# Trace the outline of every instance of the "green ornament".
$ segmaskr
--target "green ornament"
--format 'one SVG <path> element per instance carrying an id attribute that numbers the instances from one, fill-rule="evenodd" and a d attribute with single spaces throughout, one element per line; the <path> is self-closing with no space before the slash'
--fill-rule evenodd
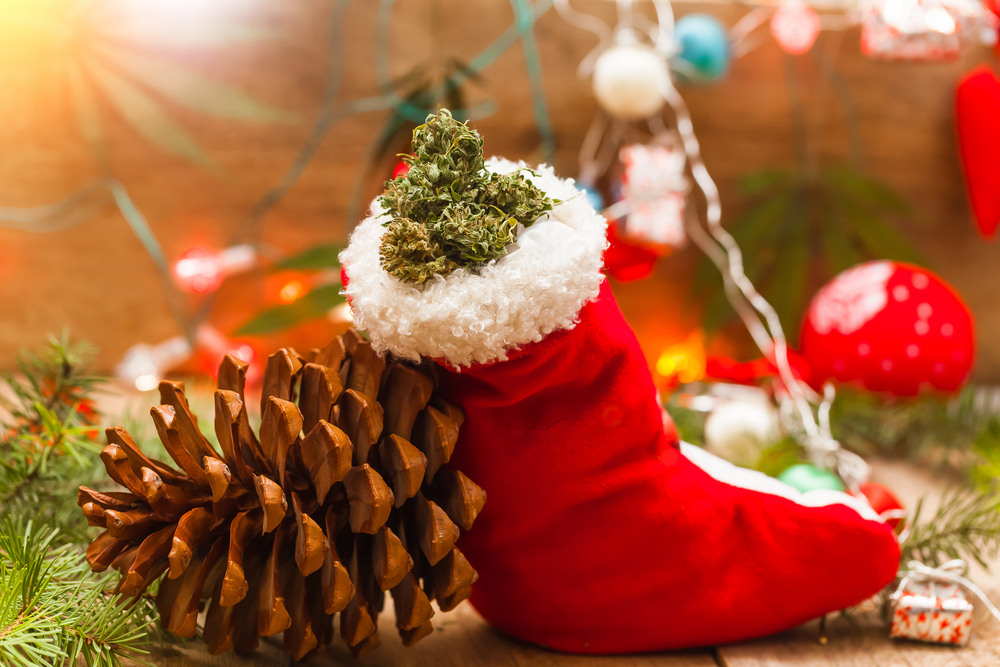
<path id="1" fill-rule="evenodd" d="M 779 480 L 802 492 L 806 492 L 821 489 L 826 489 L 838 491 L 844 491 L 843 482 L 833 473 L 809 464 L 797 464 L 788 468 L 777 476 Z"/>

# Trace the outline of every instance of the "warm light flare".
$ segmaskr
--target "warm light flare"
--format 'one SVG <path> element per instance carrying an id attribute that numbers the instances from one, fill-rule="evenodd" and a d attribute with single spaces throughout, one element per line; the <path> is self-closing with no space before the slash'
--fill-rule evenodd
<path id="1" fill-rule="evenodd" d="M 174 276 L 179 286 L 186 291 L 202 294 L 217 290 L 223 281 L 223 271 L 217 256 L 200 248 L 193 248 L 180 255 L 174 266 Z"/>
<path id="2" fill-rule="evenodd" d="M 283 286 L 279 292 L 279 301 L 284 304 L 290 304 L 296 301 L 304 293 L 304 286 L 299 280 L 290 280 Z"/>
<path id="3" fill-rule="evenodd" d="M 247 270 L 256 264 L 256 252 L 252 246 L 241 245 L 227 248 L 217 253 L 212 252 L 199 247 L 192 248 L 182 254 L 174 264 L 173 275 L 179 287 L 185 291 L 202 294 L 217 290 L 227 276 Z"/>
<path id="4" fill-rule="evenodd" d="M 668 347 L 662 352 L 656 363 L 656 370 L 659 375 L 671 382 L 690 383 L 698 380 L 704 377 L 706 365 L 706 356 L 704 344 L 704 334 L 702 330 L 698 329 L 689 334 L 685 340 Z"/>
<path id="5" fill-rule="evenodd" d="M 926 14 L 926 21 L 927 25 L 931 30 L 946 35 L 951 35 L 956 31 L 957 25 L 954 19 L 944 7 L 936 6 L 928 10 Z"/>

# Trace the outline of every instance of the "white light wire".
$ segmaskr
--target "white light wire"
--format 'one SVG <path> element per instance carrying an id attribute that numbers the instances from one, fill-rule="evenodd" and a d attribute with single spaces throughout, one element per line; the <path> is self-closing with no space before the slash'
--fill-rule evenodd
<path id="1" fill-rule="evenodd" d="M 759 36 L 751 38 L 751 34 L 760 26 L 769 20 L 776 10 L 774 6 L 759 6 L 744 15 L 728 32 L 729 39 L 734 59 L 742 56 L 764 43 L 764 38 Z"/>
<path id="2" fill-rule="evenodd" d="M 579 76 L 586 76 L 592 73 L 598 55 L 603 52 L 612 39 L 612 31 L 605 22 L 591 15 L 573 9 L 568 0 L 554 0 L 554 8 L 563 20 L 576 27 L 594 33 L 599 39 L 599 44 L 581 61 L 577 72 Z"/>
<path id="3" fill-rule="evenodd" d="M 793 373 L 789 362 L 787 342 L 777 312 L 756 289 L 744 272 L 742 254 L 734 238 L 721 225 L 721 203 L 717 187 L 704 164 L 687 105 L 667 74 L 660 78 L 660 90 L 675 114 L 678 132 L 694 179 L 706 199 L 708 238 L 702 233 L 699 224 L 689 225 L 692 239 L 718 267 L 726 283 L 733 285 L 738 289 L 726 289 L 727 296 L 765 357 L 772 359 L 777 368 L 787 397 L 780 400 L 791 402 L 804 430 L 803 444 L 816 465 L 835 468 L 848 487 L 854 490 L 868 478 L 869 467 L 860 456 L 842 449 L 831 434 L 828 415 L 833 395 L 831 384 L 819 406 L 818 423 L 807 393 L 807 388 Z M 752 309 L 746 307 L 747 301 Z"/>
<path id="4" fill-rule="evenodd" d="M 821 398 L 793 374 L 789 360 L 787 343 L 777 312 L 756 289 L 744 272 L 742 254 L 734 238 L 721 225 L 721 201 L 717 187 L 704 164 L 688 107 L 668 74 L 664 74 L 658 82 L 661 93 L 674 112 L 678 132 L 693 178 L 705 197 L 707 206 L 707 231 L 694 219 L 685 224 L 689 236 L 717 267 L 722 275 L 726 295 L 764 356 L 773 360 L 783 385 L 776 393 L 783 414 L 797 413 L 803 433 L 799 434 L 815 465 L 835 468 L 850 489 L 854 490 L 869 477 L 869 467 L 860 456 L 842 449 L 830 432 L 829 412 L 834 396 L 833 386 L 828 383 Z M 607 168 L 606 159 L 621 138 L 620 122 L 601 116 L 593 120 L 580 151 L 581 178 L 589 185 Z M 618 23 L 613 32 L 597 18 L 574 11 L 565 0 L 555 0 L 556 9 L 564 19 L 601 37 L 601 44 L 581 63 L 580 72 L 590 71 L 583 65 L 597 56 L 605 45 L 605 35 L 635 30 L 634 0 L 617 0 Z M 653 0 L 659 27 L 654 47 L 662 56 L 669 59 L 676 49 L 673 43 L 674 16 L 670 0 Z M 758 7 L 736 24 L 730 34 L 738 43 L 766 20 L 774 8 Z M 620 202 L 603 211 L 611 219 L 627 214 L 629 202 Z M 813 402 L 818 404 L 817 413 L 813 413 Z"/>

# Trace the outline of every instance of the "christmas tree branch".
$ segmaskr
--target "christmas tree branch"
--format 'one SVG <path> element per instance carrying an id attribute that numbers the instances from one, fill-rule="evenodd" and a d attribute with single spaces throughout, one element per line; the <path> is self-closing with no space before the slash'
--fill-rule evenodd
<path id="1" fill-rule="evenodd" d="M 58 533 L 53 529 L 37 529 L 30 520 L 26 525 L 8 518 L 0 526 L 0 664 L 16 667 L 36 667 L 43 664 L 73 666 L 81 659 L 90 667 L 121 667 L 124 656 L 134 659 L 147 641 L 147 627 L 156 617 L 148 601 L 123 607 L 117 596 L 106 594 L 107 577 L 93 577 L 80 554 L 71 546 L 52 548 Z"/>
<path id="2" fill-rule="evenodd" d="M 86 365 L 94 351 L 86 344 L 71 345 L 65 335 L 60 339 L 52 338 L 39 353 L 22 352 L 18 358 L 19 375 L 5 374 L 0 389 L 0 516 L 30 516 L 58 527 L 61 541 L 84 542 L 86 525 L 76 505 L 74 494 L 66 491 L 101 478 L 97 455 L 101 450 L 95 425 L 99 418 L 91 398 L 101 380 L 86 373 Z"/>
<path id="3" fill-rule="evenodd" d="M 908 534 L 901 544 L 901 565 L 910 560 L 917 560 L 931 567 L 936 567 L 946 560 L 961 558 L 974 560 L 982 566 L 988 568 L 987 560 L 1000 553 L 1000 497 L 995 493 L 984 493 L 968 490 L 956 490 L 945 494 L 933 516 L 928 521 L 920 521 L 926 498 L 919 500 L 913 512 Z"/>

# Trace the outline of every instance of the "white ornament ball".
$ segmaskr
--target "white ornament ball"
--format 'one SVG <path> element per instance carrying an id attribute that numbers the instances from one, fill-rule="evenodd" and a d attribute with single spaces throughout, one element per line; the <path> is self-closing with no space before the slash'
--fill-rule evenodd
<path id="1" fill-rule="evenodd" d="M 763 449 L 777 441 L 780 436 L 777 414 L 771 405 L 762 401 L 747 401 L 735 400 L 724 403 L 710 414 L 706 421 L 704 430 L 705 448 L 710 452 L 739 466 L 752 466 L 758 461 Z"/>
<path id="2" fill-rule="evenodd" d="M 595 66 L 592 83 L 594 94 L 601 107 L 610 115 L 625 120 L 641 119 L 658 112 L 663 106 L 665 101 L 659 87 L 660 78 L 669 75 L 666 60 L 651 48 L 640 45 L 618 45 L 610 48 L 599 56 Z"/>

